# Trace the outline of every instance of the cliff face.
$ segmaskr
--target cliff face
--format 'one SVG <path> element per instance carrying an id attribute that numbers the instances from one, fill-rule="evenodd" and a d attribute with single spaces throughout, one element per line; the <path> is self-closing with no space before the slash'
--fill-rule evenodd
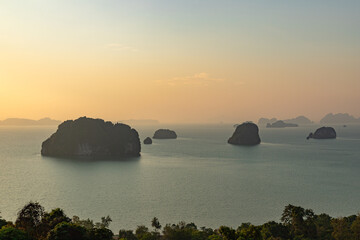
<path id="1" fill-rule="evenodd" d="M 247 122 L 246 122 L 236 127 L 235 131 L 232 136 L 232 137 L 229 138 L 228 143 L 236 145 L 255 145 L 260 144 L 261 141 L 259 135 L 259 130 L 257 125 L 253 123 Z"/>
<path id="2" fill-rule="evenodd" d="M 139 156 L 141 148 L 139 136 L 136 130 L 125 124 L 114 124 L 110 122 L 103 121 L 105 120 L 82 117 L 76 120 L 68 120 L 59 125 L 57 131 L 49 138 L 42 143 L 41 154 L 45 156 L 82 157 L 80 156 L 91 157 L 116 157 Z"/>
<path id="3" fill-rule="evenodd" d="M 334 128 L 330 127 L 321 127 L 314 132 L 316 133 L 310 133 L 307 139 L 311 138 L 318 139 L 329 139 L 336 138 L 336 132 Z"/>

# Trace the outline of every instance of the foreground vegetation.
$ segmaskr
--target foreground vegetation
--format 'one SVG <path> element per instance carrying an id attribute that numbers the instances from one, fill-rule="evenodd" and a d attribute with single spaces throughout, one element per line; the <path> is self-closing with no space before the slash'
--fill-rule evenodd
<path id="1" fill-rule="evenodd" d="M 249 223 L 243 223 L 236 229 L 224 226 L 214 229 L 203 227 L 199 228 L 193 223 L 189 223 L 181 222 L 177 224 L 166 224 L 163 228 L 156 216 L 151 222 L 152 230 L 145 226 L 138 226 L 136 230 L 120 230 L 118 235 L 114 236 L 113 232 L 108 228 L 112 220 L 109 216 L 101 218 L 101 222 L 94 223 L 91 219 L 82 220 L 75 216 L 71 219 L 67 217 L 62 209 L 57 208 L 47 213 L 42 206 L 36 202 L 30 202 L 20 210 L 14 223 L 5 220 L 0 217 L 0 240 L 109 240 L 113 239 L 130 240 L 283 240 L 287 239 L 292 240 L 360 240 L 360 214 L 347 217 L 333 218 L 326 214 L 317 215 L 310 209 L 305 209 L 301 207 L 290 205 L 286 206 L 282 214 L 280 223 L 273 221 L 268 222 L 262 225 L 256 226 Z"/>

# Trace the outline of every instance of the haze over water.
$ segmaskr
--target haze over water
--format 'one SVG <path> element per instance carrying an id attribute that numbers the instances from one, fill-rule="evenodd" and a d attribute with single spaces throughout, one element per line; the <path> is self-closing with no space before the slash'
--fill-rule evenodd
<path id="1" fill-rule="evenodd" d="M 180 136 L 175 140 L 154 140 L 153 145 L 142 145 L 142 157 L 126 161 L 78 161 L 45 157 L 40 156 L 41 142 L 55 131 L 55 127 L 0 127 L 0 206 L 1 214 L 5 219 L 14 220 L 19 209 L 30 200 L 38 201 L 48 210 L 57 207 L 63 208 L 68 216 L 76 215 L 98 221 L 102 215 L 110 215 L 113 220 L 110 228 L 116 232 L 122 228 L 134 228 L 142 223 L 148 225 L 154 216 L 158 217 L 161 223 L 175 223 L 179 221 L 195 222 L 198 226 L 217 227 L 224 225 L 236 227 L 242 223 L 250 221 L 254 224 L 261 224 L 270 220 L 278 221 L 285 205 L 290 204 L 311 208 L 317 213 L 325 212 L 333 216 L 345 216 L 358 212 L 360 208 L 360 129 L 360 125 L 335 126 L 339 138 L 330 140 L 306 140 L 307 134 L 318 126 L 278 129 L 260 128 L 261 144 L 253 147 L 235 146 L 225 143 L 234 131 L 233 125 L 170 125 Z M 141 139 L 152 135 L 158 126 L 137 126 Z"/>

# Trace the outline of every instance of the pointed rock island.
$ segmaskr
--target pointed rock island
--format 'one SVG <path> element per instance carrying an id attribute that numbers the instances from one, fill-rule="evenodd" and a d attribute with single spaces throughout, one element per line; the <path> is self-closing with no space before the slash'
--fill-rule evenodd
<path id="1" fill-rule="evenodd" d="M 84 117 L 74 120 L 67 120 L 59 125 L 57 131 L 46 140 L 42 144 L 41 154 L 44 156 L 65 157 L 83 157 L 108 158 L 131 157 L 140 156 L 141 147 L 138 132 L 127 125 L 119 123 L 114 124 L 111 122 L 100 119 L 95 119 Z"/>
<path id="2" fill-rule="evenodd" d="M 144 139 L 143 143 L 146 144 L 152 144 L 152 139 L 149 137 L 148 137 Z"/>
<path id="3" fill-rule="evenodd" d="M 235 131 L 232 136 L 228 139 L 228 143 L 230 144 L 239 145 L 255 145 L 260 144 L 261 141 L 259 135 L 259 129 L 257 125 L 251 122 L 246 122 L 239 125 L 238 125 Z"/>

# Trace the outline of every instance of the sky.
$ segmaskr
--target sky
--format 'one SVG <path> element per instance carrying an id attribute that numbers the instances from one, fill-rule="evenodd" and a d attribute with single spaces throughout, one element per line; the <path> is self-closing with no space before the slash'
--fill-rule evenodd
<path id="1" fill-rule="evenodd" d="M 212 123 L 223 122 L 234 123 L 266 117 L 288 118 L 304 115 L 313 120 L 318 120 L 328 113 L 347 112 L 360 118 L 360 0 L 305 0 L 299 1 L 277 0 L 226 0 L 222 1 L 208 0 L 127 0 L 0 0 L 0 119 L 15 117 L 38 119 L 48 117 L 60 120 L 75 119 L 81 116 L 95 117 L 115 121 L 125 119 L 155 119 L 161 122 L 178 123 Z"/>

